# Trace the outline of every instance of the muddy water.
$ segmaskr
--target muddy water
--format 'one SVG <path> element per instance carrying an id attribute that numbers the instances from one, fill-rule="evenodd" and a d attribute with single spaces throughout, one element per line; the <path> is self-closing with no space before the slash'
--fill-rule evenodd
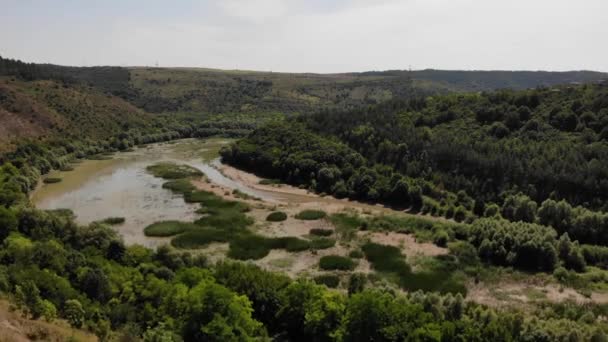
<path id="1" fill-rule="evenodd" d="M 162 188 L 163 179 L 154 177 L 146 172 L 146 166 L 163 161 L 171 161 L 190 165 L 200 169 L 214 182 L 232 189 L 238 189 L 253 196 L 272 201 L 270 196 L 235 182 L 225 177 L 211 165 L 212 160 L 217 160 L 219 149 L 231 141 L 219 139 L 210 139 L 206 141 L 188 139 L 175 142 L 149 145 L 131 152 L 117 153 L 109 160 L 87 160 L 75 165 L 75 170 L 67 172 L 57 172 L 51 176 L 61 177 L 63 181 L 59 183 L 42 185 L 32 195 L 32 201 L 38 208 L 45 209 L 69 208 L 74 212 L 79 223 L 84 224 L 110 217 L 125 217 L 125 223 L 114 227 L 123 237 L 127 244 L 141 244 L 151 248 L 168 242 L 168 239 L 148 238 L 143 233 L 143 228 L 152 223 L 163 220 L 193 220 L 197 218 L 196 210 L 198 205 L 185 203 L 182 197 Z"/>

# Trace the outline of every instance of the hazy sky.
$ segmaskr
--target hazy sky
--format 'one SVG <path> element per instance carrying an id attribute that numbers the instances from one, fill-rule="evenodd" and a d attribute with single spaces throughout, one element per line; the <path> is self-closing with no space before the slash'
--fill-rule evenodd
<path id="1" fill-rule="evenodd" d="M 577 70 L 582 69 L 608 71 L 608 0 L 215 0 L 175 0 L 171 1 L 151 0 L 0 0 L 0 55 L 29 61 L 73 65 L 154 65 L 158 60 L 159 66 L 182 66 L 302 72 L 335 72 L 413 68 L 460 69 Z"/>

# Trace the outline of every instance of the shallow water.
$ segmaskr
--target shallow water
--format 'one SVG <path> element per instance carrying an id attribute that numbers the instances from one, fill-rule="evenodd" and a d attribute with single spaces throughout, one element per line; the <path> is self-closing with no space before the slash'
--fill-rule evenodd
<path id="1" fill-rule="evenodd" d="M 52 209 L 67 208 L 72 210 L 81 225 L 111 217 L 125 217 L 125 223 L 114 227 L 123 237 L 126 244 L 140 244 L 151 248 L 168 242 L 168 239 L 146 237 L 143 233 L 143 228 L 152 223 L 163 220 L 178 220 L 191 221 L 199 217 L 195 212 L 199 205 L 185 203 L 181 195 L 176 195 L 162 187 L 164 180 L 148 174 L 145 169 L 149 165 L 163 161 L 171 161 L 190 165 L 203 171 L 211 181 L 232 189 L 237 189 L 250 195 L 270 200 L 267 194 L 259 192 L 227 178 L 211 165 L 212 161 L 217 163 L 219 149 L 231 141 L 223 139 L 211 139 L 204 141 L 188 139 L 169 143 L 152 144 L 134 151 L 115 154 L 110 160 L 86 160 L 75 165 L 75 170 L 66 172 L 54 172 L 52 176 L 62 177 L 62 182 L 53 184 L 42 184 L 32 195 L 32 201 L 39 209 Z"/>

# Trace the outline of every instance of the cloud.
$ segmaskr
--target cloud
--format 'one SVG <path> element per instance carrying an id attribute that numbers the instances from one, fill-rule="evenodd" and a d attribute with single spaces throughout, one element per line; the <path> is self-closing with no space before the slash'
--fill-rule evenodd
<path id="1" fill-rule="evenodd" d="M 588 0 L 574 4 L 568 0 L 373 0 L 226 0 L 201 2 L 184 0 L 179 7 L 164 8 L 164 1 L 154 1 L 141 11 L 119 10 L 113 4 L 105 5 L 103 13 L 66 6 L 62 8 L 60 21 L 53 15 L 44 16 L 45 8 L 37 8 L 35 19 L 28 15 L 27 2 L 15 2 L 0 22 L 0 37 L 4 54 L 28 60 L 70 64 L 107 64 L 152 65 L 157 59 L 163 66 L 191 66 L 282 71 L 334 72 L 415 68 L 472 69 L 540 69 L 551 70 L 584 69 L 608 70 L 608 46 L 602 43 L 608 35 L 608 24 L 603 17 L 608 10 L 608 3 L 604 0 Z"/>
<path id="2" fill-rule="evenodd" d="M 261 22 L 270 18 L 277 18 L 286 15 L 288 12 L 290 1 L 286 0 L 223 0 L 218 3 L 225 15 L 242 18 L 248 20 L 256 22 Z"/>

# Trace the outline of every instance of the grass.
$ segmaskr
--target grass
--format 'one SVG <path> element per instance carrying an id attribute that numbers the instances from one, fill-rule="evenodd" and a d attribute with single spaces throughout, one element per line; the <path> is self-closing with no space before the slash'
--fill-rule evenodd
<path id="1" fill-rule="evenodd" d="M 60 168 L 60 171 L 66 172 L 71 171 L 75 170 L 73 169 L 75 168 L 71 165 L 65 165 Z"/>
<path id="2" fill-rule="evenodd" d="M 303 210 L 294 217 L 301 220 L 316 220 L 321 219 L 326 217 L 327 215 L 324 211 L 318 210 Z"/>
<path id="3" fill-rule="evenodd" d="M 366 258 L 371 264 L 374 269 L 380 272 L 410 272 L 411 270 L 409 266 L 405 261 L 405 257 L 397 247 L 378 244 L 369 242 L 362 246 L 363 254 L 364 252 Z"/>
<path id="4" fill-rule="evenodd" d="M 325 285 L 330 288 L 336 288 L 339 286 L 340 282 L 340 277 L 336 275 L 332 274 L 325 274 L 314 277 L 314 281 L 318 284 L 320 284 Z"/>
<path id="5" fill-rule="evenodd" d="M 466 288 L 464 285 L 464 280 L 459 278 L 460 277 L 453 271 L 459 269 L 459 265 L 453 260 L 458 259 L 451 256 L 444 256 L 433 258 L 423 271 L 416 273 L 412 272 L 411 268 L 407 263 L 401 252 L 397 247 L 378 244 L 369 242 L 365 244 L 362 248 L 366 258 L 371 264 L 373 269 L 379 272 L 383 273 L 396 280 L 401 287 L 410 291 L 416 291 L 416 290 L 458 293 L 466 294 Z"/>
<path id="6" fill-rule="evenodd" d="M 47 184 L 51 184 L 58 183 L 62 181 L 62 178 L 56 177 L 48 177 L 43 179 L 43 183 Z"/>
<path id="7" fill-rule="evenodd" d="M 356 233 L 365 223 L 365 219 L 356 214 L 344 213 L 336 213 L 329 217 L 330 221 L 336 228 L 336 232 L 340 237 L 340 239 L 347 241 L 351 240 L 355 237 Z"/>
<path id="8" fill-rule="evenodd" d="M 101 221 L 101 223 L 103 223 L 111 225 L 117 225 L 121 224 L 125 222 L 125 218 L 123 217 L 110 217 Z"/>
<path id="9" fill-rule="evenodd" d="M 224 230 L 206 227 L 197 228 L 199 229 L 187 231 L 173 238 L 171 242 L 172 245 L 177 248 L 188 249 L 192 249 L 201 248 L 213 242 L 226 242 L 230 241 L 231 233 Z"/>
<path id="10" fill-rule="evenodd" d="M 191 230 L 195 230 L 200 227 L 192 223 L 170 220 L 172 221 L 163 221 L 154 223 L 144 228 L 144 233 L 146 236 L 157 237 L 168 237 L 177 235 Z"/>
<path id="11" fill-rule="evenodd" d="M 191 183 L 188 179 L 176 179 L 178 180 L 174 180 L 166 182 L 161 186 L 164 188 L 170 190 L 177 193 L 183 194 L 194 191 L 196 189 Z"/>
<path id="12" fill-rule="evenodd" d="M 229 257 L 240 260 L 249 260 L 247 259 L 257 260 L 267 256 L 271 249 L 273 249 L 274 240 L 252 234 L 248 234 L 246 235 L 233 238 L 230 242 L 230 248 L 228 254 Z"/>
<path id="13" fill-rule="evenodd" d="M 310 235 L 327 237 L 333 234 L 333 230 L 332 229 L 314 228 L 309 231 L 309 233 Z"/>
<path id="14" fill-rule="evenodd" d="M 351 259 L 347 257 L 336 255 L 327 255 L 329 256 L 324 256 L 320 259 L 319 263 L 319 267 L 324 270 L 339 270 L 348 271 L 352 270 L 356 267 L 356 263 Z"/>
<path id="15" fill-rule="evenodd" d="M 181 165 L 173 163 L 165 162 L 147 166 L 146 170 L 156 177 L 171 180 L 193 177 L 198 177 L 203 176 L 203 173 L 199 170 L 193 167 L 186 165 Z"/>
<path id="16" fill-rule="evenodd" d="M 260 259 L 268 255 L 269 252 L 274 249 L 283 249 L 289 252 L 298 252 L 307 250 L 311 248 L 311 243 L 306 240 L 300 239 L 296 237 L 291 237 L 269 238 L 253 234 L 249 232 L 246 232 L 230 240 L 230 248 L 228 256 L 235 259 L 244 260 L 251 259 L 255 260 Z"/>
<path id="17" fill-rule="evenodd" d="M 266 218 L 266 220 L 272 222 L 276 222 L 285 221 L 287 218 L 287 214 L 283 212 L 277 211 L 270 213 Z"/>
<path id="18" fill-rule="evenodd" d="M 318 250 L 326 249 L 334 247 L 336 243 L 335 239 L 326 238 L 322 237 L 323 238 L 313 238 L 310 243 L 310 247 L 313 249 Z"/>

